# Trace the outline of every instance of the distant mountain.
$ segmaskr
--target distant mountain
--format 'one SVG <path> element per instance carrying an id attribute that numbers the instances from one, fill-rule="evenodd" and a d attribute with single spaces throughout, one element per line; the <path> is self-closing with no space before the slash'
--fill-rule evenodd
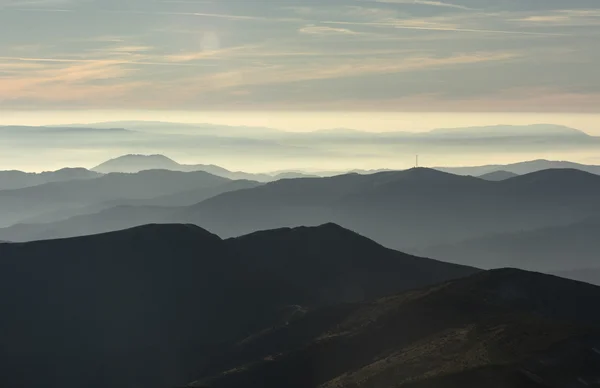
<path id="1" fill-rule="evenodd" d="M 318 178 L 319 176 L 315 174 L 315 175 L 297 172 L 283 172 L 285 173 L 281 173 L 274 175 L 274 180 L 285 179 L 289 179 L 308 178 Z"/>
<path id="2" fill-rule="evenodd" d="M 147 170 L 154 170 L 158 169 L 187 172 L 204 171 L 214 175 L 236 180 L 240 179 L 255 180 L 264 182 L 275 180 L 272 176 L 265 174 L 255 174 L 240 172 L 233 172 L 218 166 L 197 164 L 198 165 L 186 165 L 180 164 L 169 158 L 163 155 L 124 155 L 105 162 L 97 166 L 91 170 L 104 173 L 135 173 Z"/>
<path id="3" fill-rule="evenodd" d="M 519 175 L 517 174 L 503 170 L 500 170 L 496 171 L 481 175 L 479 178 L 490 181 L 501 181 L 512 178 L 513 178 Z"/>
<path id="4" fill-rule="evenodd" d="M 243 137 L 264 136 L 273 135 L 281 132 L 271 128 L 251 126 L 233 126 L 205 123 L 180 123 L 153 121 L 113 121 L 111 122 L 103 122 L 88 124 L 74 124 L 60 125 L 64 127 L 99 128 L 126 128 L 130 130 L 152 133 L 163 133 L 167 134 L 180 133 L 196 133 L 203 135 L 230 136 L 229 137 L 239 136 Z"/>
<path id="5" fill-rule="evenodd" d="M 0 190 L 17 189 L 39 185 L 47 183 L 74 180 L 90 179 L 100 177 L 102 174 L 84 169 L 85 168 L 66 168 L 61 170 L 38 173 L 29 173 L 18 171 L 0 171 Z"/>
<path id="6" fill-rule="evenodd" d="M 533 161 L 522 162 L 505 165 L 493 165 L 474 167 L 436 167 L 435 169 L 442 171 L 460 175 L 466 175 L 479 176 L 500 170 L 519 175 L 527 174 L 548 169 L 574 169 L 600 175 L 600 166 L 592 165 L 586 165 L 564 161 L 535 160 Z"/>
<path id="7" fill-rule="evenodd" d="M 188 206 L 226 192 L 258 187 L 261 183 L 252 181 L 238 180 L 223 183 L 213 187 L 204 187 L 161 196 L 149 199 L 120 199 L 50 211 L 24 220 L 1 231 L 6 235 L 12 235 L 19 240 L 20 233 L 25 230 L 35 235 L 35 239 L 54 237 L 72 237 L 105 232 L 132 227 L 154 222 L 163 222 L 169 220 L 173 210 L 168 208 Z M 99 222 L 104 217 L 109 217 L 110 221 L 106 220 Z M 112 222 L 117 222 L 118 227 Z M 174 217 L 172 221 L 178 221 Z"/>
<path id="8" fill-rule="evenodd" d="M 303 388 L 408 387 L 447 388 L 472 387 L 521 388 L 594 386 L 600 377 L 599 336 L 600 314 L 594 307 L 600 299 L 600 288 L 585 284 L 540 274 L 508 269 L 482 273 L 436 286 L 368 302 L 305 312 L 289 322 L 249 338 L 227 352 L 199 379 L 187 387 L 236 388 Z"/>
<path id="9" fill-rule="evenodd" d="M 70 239 L 0 245 L 0 303 L 3 307 L 3 318 L 0 322 L 0 361 L 3 366 L 0 382 L 2 387 L 41 386 L 52 388 L 107 387 L 126 388 L 137 386 L 160 388 L 179 385 L 196 379 L 228 350 L 249 339 L 313 310 L 344 305 L 474 274 L 476 269 L 414 257 L 390 250 L 336 225 L 329 224 L 314 228 L 286 229 L 262 232 L 226 241 L 198 227 L 187 225 L 150 225 L 112 233 Z"/>
<path id="10" fill-rule="evenodd" d="M 413 169 L 405 171 L 380 173 L 369 175 L 350 174 L 337 177 L 278 181 L 254 189 L 227 193 L 210 199 L 180 212 L 184 220 L 210 229 L 223 236 L 234 236 L 257 230 L 283 226 L 312 225 L 333 221 L 356 230 L 385 245 L 399 249 L 408 247 L 427 246 L 443 242 L 455 242 L 470 238 L 520 229 L 526 230 L 578 221 L 600 211 L 600 203 L 595 199 L 600 193 L 600 177 L 574 170 L 548 170 L 499 182 L 491 182 L 476 178 L 452 175 L 428 169 Z"/>
<path id="11" fill-rule="evenodd" d="M 492 182 L 474 177 L 453 175 L 435 170 L 421 168 L 395 172 L 386 172 L 368 175 L 350 174 L 326 178 L 285 179 L 253 188 L 228 192 L 208 199 L 190 207 L 173 208 L 166 221 L 196 224 L 225 237 L 238 236 L 260 230 L 304 225 L 311 226 L 332 222 L 348 227 L 387 246 L 403 250 L 418 249 L 520 230 L 526 231 L 578 222 L 595 214 L 600 215 L 600 176 L 574 170 L 546 170 L 498 182 Z M 76 223 L 46 224 L 43 230 L 52 230 L 52 237 L 79 235 L 81 228 L 80 220 Z M 13 241 L 26 241 L 39 236 L 39 228 L 23 226 L 16 235 L 13 230 L 0 230 L 0 237 Z M 90 224 L 86 229 L 105 231 L 104 217 L 86 216 L 85 222 Z M 153 219 L 148 215 L 145 222 L 166 222 L 162 212 Z M 134 226 L 128 219 L 124 213 L 120 226 Z"/>
<path id="12" fill-rule="evenodd" d="M 458 243 L 437 246 L 415 251 L 425 255 L 429 255 L 446 261 L 464 264 L 475 264 L 483 268 L 499 268 L 509 266 L 545 272 L 565 274 L 572 271 L 595 268 L 600 269 L 600 263 L 597 256 L 600 251 L 600 217 L 596 216 L 577 223 L 526 231 L 516 231 L 473 239 Z"/>
<path id="13" fill-rule="evenodd" d="M 79 126 L 4 126 L 0 126 L 0 136 L 4 135 L 23 136 L 52 134 L 73 135 L 106 134 L 124 134 L 128 132 L 127 129 L 114 127 L 108 128 L 99 128 Z"/>
<path id="14" fill-rule="evenodd" d="M 134 174 L 107 174 L 94 179 L 76 180 L 61 182 L 54 182 L 27 188 L 0 191 L 0 210 L 3 216 L 0 223 L 7 226 L 19 221 L 44 214 L 51 211 L 55 212 L 64 209 L 75 208 L 85 205 L 91 205 L 113 200 L 148 199 L 198 189 L 213 189 L 231 181 L 202 171 L 188 173 L 163 170 L 149 170 Z"/>
<path id="15" fill-rule="evenodd" d="M 162 155 L 125 155 L 105 162 L 93 168 L 92 171 L 96 171 L 102 173 L 135 173 L 146 170 L 172 170 L 179 171 L 180 165 L 176 162 Z"/>
<path id="16" fill-rule="evenodd" d="M 503 125 L 457 128 L 438 129 L 427 132 L 427 136 L 462 137 L 478 138 L 485 137 L 530 137 L 534 136 L 553 137 L 578 137 L 585 138 L 590 136 L 586 133 L 577 129 L 571 128 L 566 126 L 549 124 L 537 124 L 533 125 Z"/>

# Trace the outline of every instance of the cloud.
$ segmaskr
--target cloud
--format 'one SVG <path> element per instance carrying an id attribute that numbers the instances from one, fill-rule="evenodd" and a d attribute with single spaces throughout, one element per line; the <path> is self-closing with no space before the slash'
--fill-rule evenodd
<path id="1" fill-rule="evenodd" d="M 360 33 L 344 28 L 339 28 L 323 26 L 309 25 L 299 29 L 298 32 L 305 34 L 315 35 L 330 34 L 358 35 Z"/>
<path id="2" fill-rule="evenodd" d="M 415 30 L 436 31 L 461 32 L 469 33 L 490 34 L 524 35 L 539 36 L 564 36 L 568 34 L 527 31 L 505 30 L 469 28 L 439 25 L 425 21 L 413 20 L 407 19 L 409 20 L 400 20 L 381 22 L 358 22 L 336 21 L 322 21 L 323 24 L 345 25 L 366 26 L 401 29 Z"/>
<path id="3" fill-rule="evenodd" d="M 523 25 L 536 26 L 593 26 L 595 25 L 600 26 L 600 9 L 582 9 L 580 10 L 559 10 L 544 14 L 527 15 L 511 19 L 514 22 L 518 22 Z"/>
<path id="4" fill-rule="evenodd" d="M 25 57 L 9 57 L 5 56 L 0 58 L 0 60 L 20 61 L 27 62 L 37 62 L 60 63 L 106 63 L 108 60 L 96 59 L 61 58 Z M 192 67 L 205 66 L 214 66 L 210 64 L 203 64 L 197 63 L 191 64 L 167 62 L 155 61 L 139 60 L 117 59 L 110 59 L 111 63 L 124 65 L 125 64 L 160 66 L 188 66 Z"/>
<path id="5" fill-rule="evenodd" d="M 405 4 L 411 4 L 429 6 L 435 7 L 450 8 L 464 10 L 475 10 L 472 8 L 460 5 L 453 4 L 440 1 L 416 0 L 364 0 L 368 1 L 380 3 Z"/>
<path id="6" fill-rule="evenodd" d="M 61 13 L 68 12 L 72 12 L 73 10 L 65 7 L 73 4 L 78 0 L 4 0 L 0 2 L 0 10 L 23 12 L 57 12 Z"/>
<path id="7" fill-rule="evenodd" d="M 390 74 L 411 71 L 418 71 L 432 68 L 472 64 L 495 61 L 505 61 L 517 58 L 519 54 L 506 52 L 496 53 L 483 53 L 466 54 L 443 57 L 434 57 L 422 56 L 406 58 L 368 58 L 349 60 L 343 62 L 325 63 L 315 63 L 296 67 L 290 66 L 274 65 L 266 67 L 249 68 L 209 74 L 199 79 L 194 84 L 202 85 L 203 90 L 215 90 L 244 87 L 254 85 L 282 84 L 306 81 L 355 77 L 376 74 Z"/>

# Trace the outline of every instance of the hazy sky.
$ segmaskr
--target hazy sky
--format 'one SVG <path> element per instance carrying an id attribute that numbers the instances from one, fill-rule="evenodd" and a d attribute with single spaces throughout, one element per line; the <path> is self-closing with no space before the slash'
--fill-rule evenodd
<path id="1" fill-rule="evenodd" d="M 597 68 L 600 61 L 600 3 L 594 0 L 291 0 L 0 0 L 0 108 L 4 110 L 122 110 L 269 111 L 273 110 L 330 111 L 533 112 L 600 113 L 600 79 Z"/>

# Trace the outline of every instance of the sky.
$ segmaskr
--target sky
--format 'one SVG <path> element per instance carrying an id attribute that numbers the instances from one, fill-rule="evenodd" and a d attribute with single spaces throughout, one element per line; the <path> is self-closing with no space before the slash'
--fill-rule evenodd
<path id="1" fill-rule="evenodd" d="M 76 110 L 83 112 L 155 112 L 159 111 L 202 112 L 381 112 L 522 113 L 575 115 L 600 113 L 600 78 L 596 72 L 600 57 L 600 1 L 591 0 L 161 0 L 0 0 L 0 121 L 6 122 L 14 112 L 62 112 Z"/>

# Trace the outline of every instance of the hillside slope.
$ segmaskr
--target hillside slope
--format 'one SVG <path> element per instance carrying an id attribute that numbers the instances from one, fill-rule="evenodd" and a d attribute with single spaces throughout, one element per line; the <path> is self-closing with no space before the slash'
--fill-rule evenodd
<path id="1" fill-rule="evenodd" d="M 310 312 L 291 323 L 241 343 L 222 359 L 221 372 L 192 383 L 191 387 L 231 388 L 242 387 L 337 388 L 440 387 L 489 386 L 499 388 L 530 387 L 576 387 L 594 385 L 600 376 L 600 357 L 595 350 L 600 343 L 600 314 L 595 310 L 582 307 L 596 304 L 600 299 L 600 288 L 550 276 L 515 270 L 499 270 L 479 274 L 463 279 L 370 302 Z"/>
<path id="2" fill-rule="evenodd" d="M 109 387 L 126 388 L 137 386 L 163 388 L 194 380 L 221 352 L 247 337 L 284 322 L 292 313 L 345 302 L 356 302 L 472 274 L 476 269 L 414 257 L 390 250 L 336 225 L 329 224 L 318 227 L 269 231 L 225 241 L 207 231 L 191 225 L 149 225 L 117 232 L 69 239 L 0 245 L 0 303 L 4 308 L 0 328 L 0 361 L 3 366 L 0 387 L 41 386 L 51 388 Z"/>

